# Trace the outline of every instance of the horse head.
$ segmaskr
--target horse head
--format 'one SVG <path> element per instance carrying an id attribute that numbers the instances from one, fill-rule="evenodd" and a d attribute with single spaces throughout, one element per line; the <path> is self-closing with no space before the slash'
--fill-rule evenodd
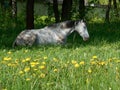
<path id="1" fill-rule="evenodd" d="M 85 41 L 89 39 L 89 35 L 86 24 L 83 20 L 78 20 L 80 21 L 75 21 L 75 31 L 77 31 L 83 39 Z"/>

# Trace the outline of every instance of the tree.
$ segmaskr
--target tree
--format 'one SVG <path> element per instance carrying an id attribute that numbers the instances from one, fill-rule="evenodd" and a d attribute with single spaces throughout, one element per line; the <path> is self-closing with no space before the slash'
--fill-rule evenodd
<path id="1" fill-rule="evenodd" d="M 62 8 L 61 21 L 68 20 L 71 18 L 71 14 L 72 6 L 72 0 L 63 0 Z"/>
<path id="2" fill-rule="evenodd" d="M 85 15 L 85 1 L 83 0 L 79 0 L 79 11 L 80 19 L 83 19 Z"/>
<path id="3" fill-rule="evenodd" d="M 15 0 L 10 0 L 10 4 L 12 13 L 12 17 L 16 19 L 17 17 L 17 1 Z"/>
<path id="4" fill-rule="evenodd" d="M 29 29 L 33 29 L 34 27 L 34 0 L 27 0 L 27 4 L 26 7 L 27 5 L 26 10 L 26 28 Z"/>
<path id="5" fill-rule="evenodd" d="M 60 19 L 58 7 L 58 1 L 57 0 L 53 0 L 53 9 L 55 17 L 55 21 L 58 22 L 60 21 Z"/>
<path id="6" fill-rule="evenodd" d="M 114 9 L 115 11 L 115 15 L 118 17 L 119 16 L 117 7 L 117 3 L 116 0 L 113 0 Z"/>
<path id="7" fill-rule="evenodd" d="M 106 22 L 110 22 L 109 19 L 110 17 L 109 12 L 110 14 L 111 4 L 112 0 L 109 0 L 106 12 L 105 19 Z"/>

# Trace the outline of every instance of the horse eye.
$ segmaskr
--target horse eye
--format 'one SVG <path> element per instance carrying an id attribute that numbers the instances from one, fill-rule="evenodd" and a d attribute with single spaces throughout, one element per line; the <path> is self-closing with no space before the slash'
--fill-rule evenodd
<path id="1" fill-rule="evenodd" d="M 83 28 L 86 29 L 88 27 L 84 26 Z"/>

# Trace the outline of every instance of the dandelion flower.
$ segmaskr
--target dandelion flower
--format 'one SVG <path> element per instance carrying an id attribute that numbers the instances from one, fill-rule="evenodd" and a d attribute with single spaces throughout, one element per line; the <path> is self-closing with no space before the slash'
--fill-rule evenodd
<path id="1" fill-rule="evenodd" d="M 99 58 L 96 56 L 91 57 L 94 59 L 95 59 Z"/>
<path id="2" fill-rule="evenodd" d="M 30 71 L 30 68 L 28 67 L 27 66 L 24 70 L 24 72 L 26 72 Z"/>
<path id="3" fill-rule="evenodd" d="M 46 56 L 42 58 L 44 59 L 45 60 L 49 57 Z"/>
<path id="4" fill-rule="evenodd" d="M 26 81 L 30 81 L 30 78 L 26 78 Z"/>
<path id="5" fill-rule="evenodd" d="M 30 63 L 31 67 L 34 67 L 40 63 L 38 62 L 32 62 Z"/>
<path id="6" fill-rule="evenodd" d="M 4 57 L 3 60 L 8 61 L 12 59 L 11 57 Z"/>
<path id="7" fill-rule="evenodd" d="M 24 72 L 23 71 L 19 71 L 19 74 L 23 74 Z"/>
<path id="8" fill-rule="evenodd" d="M 89 67 L 88 72 L 88 73 L 92 73 L 92 71 Z"/>
<path id="9" fill-rule="evenodd" d="M 98 65 L 103 65 L 101 66 L 105 65 L 105 62 L 103 61 L 98 63 L 100 64 Z"/>
<path id="10" fill-rule="evenodd" d="M 45 78 L 45 74 L 43 73 L 41 73 L 40 76 L 40 78 Z"/>
<path id="11" fill-rule="evenodd" d="M 53 61 L 55 62 L 59 61 L 55 58 L 53 58 Z"/>
<path id="12" fill-rule="evenodd" d="M 24 59 L 23 58 L 22 63 L 25 63 L 27 61 Z"/>
<path id="13" fill-rule="evenodd" d="M 27 60 L 25 61 L 30 61 L 32 59 L 29 57 L 25 59 Z"/>
<path id="14" fill-rule="evenodd" d="M 76 68 L 78 68 L 80 66 L 77 62 L 74 66 Z"/>
<path id="15" fill-rule="evenodd" d="M 58 69 L 54 69 L 54 72 L 58 72 Z"/>
<path id="16" fill-rule="evenodd" d="M 45 67 L 46 66 L 42 65 L 38 67 L 41 69 L 45 69 Z"/>
<path id="17" fill-rule="evenodd" d="M 8 54 L 11 54 L 13 52 L 9 51 Z"/>
<path id="18" fill-rule="evenodd" d="M 86 62 L 82 61 L 81 60 L 80 65 L 84 65 L 85 63 Z"/>
<path id="19" fill-rule="evenodd" d="M 43 65 L 47 64 L 45 63 L 47 62 L 42 62 Z"/>
<path id="20" fill-rule="evenodd" d="M 71 61 L 72 64 L 76 64 L 78 62 L 74 60 Z"/>
<path id="21" fill-rule="evenodd" d="M 95 65 L 96 63 L 97 62 L 93 61 L 89 63 L 91 63 L 91 65 Z"/>
<path id="22" fill-rule="evenodd" d="M 29 52 L 27 51 L 29 50 L 25 50 L 25 53 Z"/>

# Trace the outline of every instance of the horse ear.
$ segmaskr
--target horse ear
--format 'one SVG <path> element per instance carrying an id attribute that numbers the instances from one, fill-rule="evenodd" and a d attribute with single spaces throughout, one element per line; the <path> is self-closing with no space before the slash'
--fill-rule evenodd
<path id="1" fill-rule="evenodd" d="M 81 21 L 82 22 L 84 22 L 83 18 Z"/>

